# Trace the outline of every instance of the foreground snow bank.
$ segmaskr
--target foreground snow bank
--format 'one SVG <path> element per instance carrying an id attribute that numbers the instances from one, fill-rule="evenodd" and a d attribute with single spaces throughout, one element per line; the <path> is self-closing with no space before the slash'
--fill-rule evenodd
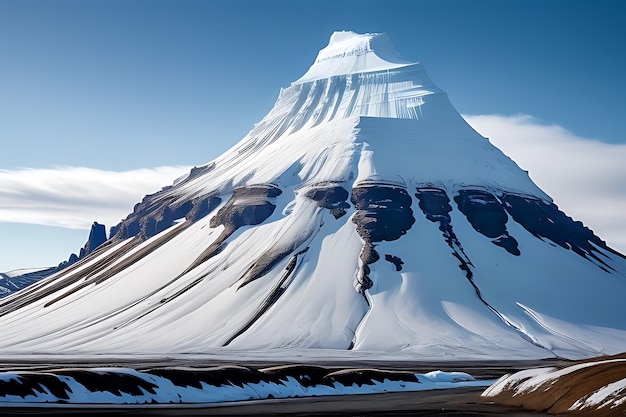
<path id="1" fill-rule="evenodd" d="M 582 362 L 561 368 L 553 367 L 530 369 L 505 375 L 483 392 L 482 396 L 502 405 L 518 406 L 537 411 L 546 411 L 553 414 L 565 414 L 608 417 L 626 415 L 626 353 L 611 357 Z"/>
<path id="2" fill-rule="evenodd" d="M 29 372 L 25 371 L 0 373 L 0 407 L 30 404 L 167 404 L 206 403 L 330 395 L 340 395 L 442 389 L 472 386 L 487 386 L 494 381 L 476 380 L 470 375 L 462 372 L 449 372 L 435 371 L 424 374 L 408 372 L 367 369 L 351 369 L 337 370 L 307 365 L 287 365 L 259 370 L 236 366 L 225 366 L 205 369 L 189 368 L 170 368 L 141 371 L 125 368 L 58 369 L 60 370 Z"/>

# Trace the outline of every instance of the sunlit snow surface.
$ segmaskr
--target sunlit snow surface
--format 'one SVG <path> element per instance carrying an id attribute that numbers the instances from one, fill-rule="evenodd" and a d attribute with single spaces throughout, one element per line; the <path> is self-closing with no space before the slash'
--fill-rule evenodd
<path id="1" fill-rule="evenodd" d="M 626 260 L 583 226 L 563 214 L 514 162 L 468 126 L 448 101 L 447 95 L 431 83 L 421 64 L 398 59 L 384 36 L 337 33 L 304 77 L 281 91 L 273 110 L 228 152 L 142 201 L 128 218 L 114 228 L 110 242 L 71 267 L 0 301 L 0 352 L 7 354 L 52 353 L 175 353 L 235 350 L 299 349 L 310 354 L 317 349 L 349 350 L 352 357 L 378 352 L 428 359 L 583 357 L 626 351 L 626 322 L 619 314 L 626 291 Z"/>
<path id="2" fill-rule="evenodd" d="M 44 372 L 0 372 L 0 413 L 3 406 L 66 404 L 80 405 L 125 404 L 173 404 L 218 403 L 275 398 L 304 397 L 331 395 L 345 395 L 471 387 L 486 387 L 493 381 L 475 379 L 466 373 L 433 371 L 425 374 L 416 374 L 407 372 L 382 371 L 373 369 L 347 370 L 335 370 L 314 366 L 287 366 L 257 370 L 243 367 L 232 366 L 203 369 L 191 368 L 170 368 L 145 371 L 123 368 L 64 369 Z"/>

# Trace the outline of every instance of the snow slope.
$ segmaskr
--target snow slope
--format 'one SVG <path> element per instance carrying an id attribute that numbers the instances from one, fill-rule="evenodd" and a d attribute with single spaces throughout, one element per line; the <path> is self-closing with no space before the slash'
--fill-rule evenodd
<path id="1" fill-rule="evenodd" d="M 564 215 L 512 160 L 467 125 L 450 103 L 446 94 L 431 83 L 421 64 L 400 60 L 385 35 L 337 32 L 302 78 L 281 91 L 273 110 L 228 152 L 140 202 L 128 218 L 112 229 L 109 241 L 76 264 L 0 301 L 1 353 L 169 353 L 284 349 L 348 349 L 355 355 L 386 351 L 428 358 L 499 358 L 584 357 L 626 351 L 626 321 L 617 313 L 626 294 L 626 260 L 581 224 Z"/>

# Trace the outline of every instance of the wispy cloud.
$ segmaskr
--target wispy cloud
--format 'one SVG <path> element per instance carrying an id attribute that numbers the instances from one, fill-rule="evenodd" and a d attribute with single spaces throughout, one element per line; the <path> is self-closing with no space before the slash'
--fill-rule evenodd
<path id="1" fill-rule="evenodd" d="M 468 123 L 527 171 L 536 184 L 551 196 L 560 209 L 573 218 L 581 221 L 614 248 L 626 254 L 626 144 L 608 144 L 593 139 L 580 137 L 558 125 L 548 125 L 529 115 L 502 116 L 498 115 L 464 115 Z"/>
<path id="2" fill-rule="evenodd" d="M 617 250 L 626 253 L 626 145 L 607 144 L 593 139 L 580 137 L 557 125 L 548 125 L 528 115 L 503 116 L 497 115 L 465 115 L 466 120 L 478 131 L 526 170 L 537 185 L 553 198 L 556 204 L 571 217 L 581 221 Z M 132 211 L 133 206 L 147 194 L 158 190 L 190 170 L 185 166 L 175 166 L 117 172 L 75 167 L 64 167 L 53 169 L 0 170 L 0 221 L 28 223 L 86 229 L 94 220 L 112 226 Z"/>
<path id="3" fill-rule="evenodd" d="M 141 169 L 119 172 L 79 167 L 61 167 L 53 169 L 30 169 L 0 170 L 0 221 L 7 222 L 25 223 L 86 229 L 94 220 L 112 227 L 133 210 L 134 205 L 142 199 L 144 195 L 154 192 L 171 183 L 178 177 L 189 171 L 190 167 L 182 166 L 164 166 L 148 169 Z"/>

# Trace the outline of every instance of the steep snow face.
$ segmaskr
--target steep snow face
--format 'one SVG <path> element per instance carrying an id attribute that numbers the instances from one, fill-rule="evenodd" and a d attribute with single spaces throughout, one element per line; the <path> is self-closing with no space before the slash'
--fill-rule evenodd
<path id="1" fill-rule="evenodd" d="M 375 72 L 392 70 L 414 64 L 399 57 L 387 35 L 379 33 L 358 34 L 350 31 L 334 32 L 330 39 L 329 45 L 321 50 L 311 68 L 298 80 L 294 84 L 308 82 L 319 79 L 329 78 L 336 75 L 355 74 L 366 72 Z"/>
<path id="2" fill-rule="evenodd" d="M 158 192 L 145 197 L 132 214 L 112 230 L 110 241 L 78 263 L 0 302 L 0 351 L 7 353 L 57 352 L 72 353 L 182 353 L 224 349 L 233 352 L 287 348 L 310 355 L 330 348 L 356 355 L 382 351 L 425 358 L 535 358 L 551 356 L 582 357 L 626 350 L 626 324 L 615 312 L 620 310 L 626 290 L 626 260 L 585 227 L 563 214 L 515 163 L 468 126 L 451 105 L 445 93 L 433 86 L 421 66 L 398 60 L 385 36 L 336 33 L 305 76 L 281 92 L 273 109 L 248 135 L 223 155 Z"/>
<path id="3" fill-rule="evenodd" d="M 358 35 L 351 32 L 337 32 L 331 36 L 330 46 L 323 49 L 307 74 L 313 71 L 317 76 L 306 76 L 281 91 L 274 107 L 239 143 L 217 159 L 201 167 L 193 169 L 188 176 L 179 178 L 174 185 L 146 198 L 124 222 L 114 228 L 110 235 L 117 240 L 140 234 L 149 237 L 181 218 L 196 218 L 215 208 L 218 196 L 251 184 L 275 183 L 279 186 L 296 186 L 301 183 L 342 182 L 358 176 L 360 180 L 370 176 L 371 160 L 375 149 L 378 175 L 386 175 L 388 180 L 405 182 L 418 175 L 414 181 L 444 183 L 454 187 L 464 184 L 488 186 L 536 196 L 544 200 L 550 200 L 517 165 L 471 128 L 452 106 L 446 94 L 431 82 L 421 64 L 405 62 L 397 58 L 387 37 L 381 34 Z M 371 55 L 387 65 L 354 64 L 355 57 Z"/>
<path id="4" fill-rule="evenodd" d="M 377 169 L 391 180 L 400 181 L 404 173 L 407 180 L 418 174 L 421 182 L 445 182 L 487 185 L 533 195 L 550 200 L 517 165 L 471 128 L 451 105 L 446 94 L 431 82 L 421 64 L 395 63 L 383 68 L 364 65 L 349 71 L 354 66 L 346 64 L 354 58 L 356 51 L 377 56 L 376 45 L 388 46 L 388 39 L 380 35 L 361 35 L 341 32 L 333 35 L 329 47 L 324 49 L 310 70 L 324 78 L 304 77 L 281 92 L 273 109 L 251 132 L 229 151 L 206 166 L 204 174 L 183 179 L 168 194 L 195 196 L 224 191 L 249 184 L 279 181 L 284 183 L 290 176 L 301 182 L 345 181 L 351 176 L 368 176 L 364 164 L 355 169 L 351 165 L 355 159 L 368 160 L 375 148 Z M 318 68 L 323 62 L 332 61 L 350 67 L 337 70 Z M 406 168 L 419 167 L 409 173 Z"/>

